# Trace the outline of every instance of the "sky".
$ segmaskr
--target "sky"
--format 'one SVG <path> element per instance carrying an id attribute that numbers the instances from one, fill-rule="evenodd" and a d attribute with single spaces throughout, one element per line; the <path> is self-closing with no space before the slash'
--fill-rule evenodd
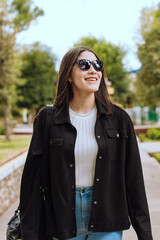
<path id="1" fill-rule="evenodd" d="M 140 22 L 141 10 L 145 7 L 150 7 L 157 6 L 160 0 L 88 0 L 32 0 L 36 5 L 44 10 L 45 14 L 37 19 L 36 23 L 32 23 L 28 30 L 20 33 L 17 40 L 21 44 L 32 44 L 37 41 L 51 48 L 53 53 L 57 56 L 57 63 L 56 67 L 58 71 L 60 62 L 65 53 L 77 42 L 83 37 L 89 37 L 87 36 L 95 37 L 98 39 L 103 39 L 107 42 L 110 42 L 116 45 L 121 46 L 128 52 L 123 61 L 124 65 L 127 70 L 137 70 L 141 65 L 137 57 L 137 53 L 136 42 L 138 38 L 138 30 L 140 26 Z"/>

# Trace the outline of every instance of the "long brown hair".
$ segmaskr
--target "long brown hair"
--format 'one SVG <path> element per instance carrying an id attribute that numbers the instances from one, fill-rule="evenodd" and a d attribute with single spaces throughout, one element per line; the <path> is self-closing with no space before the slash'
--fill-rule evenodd
<path id="1" fill-rule="evenodd" d="M 54 105 L 57 106 L 64 108 L 62 107 L 68 106 L 70 101 L 73 97 L 72 87 L 68 80 L 69 80 L 70 74 L 71 76 L 72 69 L 77 59 L 82 52 L 87 51 L 91 52 L 95 55 L 97 59 L 99 59 L 98 55 L 92 50 L 89 48 L 85 46 L 80 46 L 78 47 L 73 48 L 66 53 L 63 58 L 61 63 L 58 77 L 57 86 L 56 96 L 54 101 Z M 109 115 L 112 111 L 112 105 L 107 89 L 104 78 L 105 78 L 106 74 L 104 68 L 102 72 L 102 77 L 99 89 L 95 94 L 96 99 L 100 101 L 106 108 Z"/>

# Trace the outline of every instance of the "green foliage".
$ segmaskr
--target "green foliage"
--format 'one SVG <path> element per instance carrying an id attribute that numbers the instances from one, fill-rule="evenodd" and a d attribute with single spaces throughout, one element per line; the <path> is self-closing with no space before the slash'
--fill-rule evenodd
<path id="1" fill-rule="evenodd" d="M 160 4 L 159 4 L 156 10 L 150 9 L 145 9 L 142 11 L 141 22 L 141 33 L 142 41 L 138 46 L 138 57 L 142 65 L 142 70 L 138 72 L 137 77 L 137 87 L 138 91 L 143 91 L 143 95 L 141 93 L 141 95 L 139 101 L 143 98 L 143 99 L 144 103 L 148 105 L 149 104 L 153 106 L 159 105 L 160 103 L 159 97 L 160 95 Z M 145 98 L 144 99 L 143 96 L 145 94 Z"/>
<path id="2" fill-rule="evenodd" d="M 138 134 L 138 136 L 141 142 L 157 142 L 157 139 L 152 139 L 148 137 L 147 136 L 145 133 L 142 133 Z"/>
<path id="3" fill-rule="evenodd" d="M 43 11 L 36 7 L 32 9 L 33 1 L 29 0 L 11 0 L 13 1 L 2 0 L 0 3 L 0 47 L 0 84 L 0 95 L 3 99 L 4 96 L 7 97 L 10 86 L 11 86 L 15 83 L 17 79 L 17 75 L 19 74 L 18 67 L 18 53 L 16 45 L 16 36 L 17 32 L 24 30 L 29 26 L 29 24 L 39 16 L 43 14 Z"/>
<path id="4" fill-rule="evenodd" d="M 3 117 L 4 116 L 4 112 L 2 104 L 0 102 L 0 117 Z"/>
<path id="5" fill-rule="evenodd" d="M 15 95 L 14 87 L 17 80 L 17 77 L 19 73 L 18 68 L 18 53 L 16 43 L 16 39 L 17 33 L 27 29 L 31 22 L 37 18 L 38 16 L 43 15 L 43 11 L 37 7 L 33 7 L 33 0 L 1 0 L 0 3 L 0 100 L 2 100 L 4 108 L 5 127 L 6 131 L 6 139 L 10 139 L 9 126 L 10 106 L 13 99 L 14 99 Z"/>
<path id="6" fill-rule="evenodd" d="M 104 62 L 105 70 L 107 74 L 108 79 L 112 84 L 112 88 L 113 86 L 115 91 L 114 100 L 116 101 L 120 101 L 118 102 L 123 103 L 126 101 L 129 87 L 129 82 L 127 77 L 125 71 L 122 61 L 124 56 L 125 56 L 125 51 L 121 48 L 111 43 L 107 43 L 103 38 L 99 40 L 94 37 L 84 37 L 79 40 L 75 45 L 76 46 L 84 45 L 94 50 L 98 55 L 103 62 Z"/>
<path id="7" fill-rule="evenodd" d="M 5 126 L 4 125 L 0 125 L 0 135 L 5 135 Z"/>
<path id="8" fill-rule="evenodd" d="M 156 140 L 160 139 L 160 128 L 151 128 L 147 130 L 146 136 L 151 139 L 156 139 Z"/>
<path id="9" fill-rule="evenodd" d="M 9 85 L 10 85 L 14 84 L 17 78 L 16 78 L 19 73 L 18 68 L 18 53 L 16 43 L 16 36 L 17 32 L 24 30 L 28 28 L 29 24 L 39 16 L 43 14 L 43 11 L 41 10 L 37 7 L 31 8 L 33 4 L 33 1 L 29 0 L 11 0 L 13 1 L 2 0 L 0 3 L 0 44 L 0 68 L 1 72 L 0 77 L 0 85 L 1 89 L 7 93 Z"/>
<path id="10" fill-rule="evenodd" d="M 160 153 L 153 153 L 153 155 L 157 160 L 160 164 Z"/>
<path id="11" fill-rule="evenodd" d="M 12 26 L 10 21 L 7 17 L 7 6 L 3 0 L 0 4 L 0 9 L 2 9 L 2 11 L 0 11 L 0 97 L 4 96 L 5 92 L 7 92 L 10 85 L 15 82 L 16 78 L 17 73 L 18 75 L 17 66 L 17 53 L 15 40 L 15 36 L 14 32 L 10 31 L 12 30 Z"/>
<path id="12" fill-rule="evenodd" d="M 32 21 L 36 19 L 37 19 L 37 17 L 44 15 L 44 11 L 40 9 L 36 6 L 35 7 L 32 0 L 12 0 L 11 4 L 9 6 L 9 13 L 15 17 L 12 19 L 12 23 L 14 27 L 15 30 L 16 28 L 16 32 L 19 32 L 27 29 Z"/>
<path id="13" fill-rule="evenodd" d="M 141 142 L 147 142 L 148 138 L 146 138 L 146 135 L 144 133 L 140 134 L 142 133 L 138 134 L 138 138 L 139 138 Z"/>
<path id="14" fill-rule="evenodd" d="M 57 77 L 57 73 L 55 69 L 55 65 L 56 57 L 52 53 L 50 49 L 45 46 L 40 45 L 39 43 L 35 43 L 23 52 L 21 56 L 22 60 L 21 71 L 21 77 L 17 85 L 18 99 L 18 107 L 25 107 L 29 109 L 37 109 L 47 104 L 52 103 L 55 95 L 55 88 Z"/>

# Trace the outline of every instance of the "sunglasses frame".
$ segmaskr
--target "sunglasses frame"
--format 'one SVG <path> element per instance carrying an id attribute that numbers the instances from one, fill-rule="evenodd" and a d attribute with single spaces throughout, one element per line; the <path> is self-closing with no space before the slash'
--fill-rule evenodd
<path id="1" fill-rule="evenodd" d="M 84 71 L 86 71 L 90 69 L 91 65 L 92 65 L 95 70 L 99 72 L 103 70 L 103 61 L 99 60 L 99 59 L 92 61 L 91 61 L 87 59 L 78 59 L 80 60 L 76 60 L 76 62 L 81 70 Z M 90 64 L 88 69 L 82 69 L 80 66 L 80 61 L 85 61 L 89 63 Z M 96 65 L 95 61 L 96 62 L 97 60 L 100 64 L 100 67 L 102 63 L 102 69 L 99 70 L 95 67 Z"/>

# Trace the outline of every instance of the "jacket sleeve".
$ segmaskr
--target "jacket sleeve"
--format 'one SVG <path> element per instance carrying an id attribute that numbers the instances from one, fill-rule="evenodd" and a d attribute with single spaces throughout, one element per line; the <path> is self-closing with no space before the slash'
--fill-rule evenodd
<path id="1" fill-rule="evenodd" d="M 22 239 L 25 240 L 38 240 L 37 231 L 37 216 L 39 196 L 40 178 L 41 165 L 41 161 L 43 154 L 43 128 L 44 130 L 43 123 L 43 111 L 37 116 L 36 117 L 34 123 L 34 128 L 32 137 L 29 149 L 24 168 L 22 176 L 21 184 L 20 197 L 20 209 L 21 227 Z"/>
<path id="2" fill-rule="evenodd" d="M 150 240 L 154 239 L 152 237 L 150 221 L 148 206 L 146 196 L 143 176 L 141 163 L 139 151 L 137 141 L 134 130 L 133 125 L 128 115 L 126 113 L 125 118 L 125 122 L 128 136 L 126 149 L 126 169 L 125 173 L 126 183 L 126 187 L 128 203 L 129 215 L 132 225 L 136 232 L 138 237 L 138 240 Z"/>

